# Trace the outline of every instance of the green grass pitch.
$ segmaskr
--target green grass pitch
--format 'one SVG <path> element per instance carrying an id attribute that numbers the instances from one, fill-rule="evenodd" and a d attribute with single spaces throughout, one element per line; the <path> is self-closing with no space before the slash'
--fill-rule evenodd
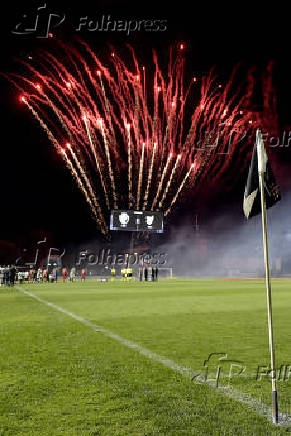
<path id="1" fill-rule="evenodd" d="M 244 404 L 224 394 L 223 389 L 196 383 L 186 376 L 95 330 L 14 288 L 0 288 L 0 436 L 34 435 L 39 436 L 70 436 L 95 435 L 114 436 L 187 435 L 246 436 L 287 435 L 291 426 L 274 426 L 266 417 Z M 265 287 L 262 280 L 168 279 L 157 283 L 117 282 L 102 283 L 94 281 L 83 283 L 34 284 L 21 286 L 42 299 L 50 302 L 180 365 L 192 369 L 193 375 L 205 372 L 204 362 L 211 353 L 227 353 L 227 359 L 238 361 L 245 367 L 244 373 L 228 380 L 228 367 L 223 366 L 219 383 L 239 392 L 251 395 L 257 404 L 271 404 L 271 389 L 269 377 L 256 380 L 257 365 L 269 365 Z M 291 364 L 291 281 L 275 279 L 273 283 L 273 309 L 277 358 L 277 368 Z M 280 411 L 291 415 L 291 374 L 278 382 Z M 216 365 L 213 361 L 213 368 L 209 367 L 209 375 L 214 377 Z"/>

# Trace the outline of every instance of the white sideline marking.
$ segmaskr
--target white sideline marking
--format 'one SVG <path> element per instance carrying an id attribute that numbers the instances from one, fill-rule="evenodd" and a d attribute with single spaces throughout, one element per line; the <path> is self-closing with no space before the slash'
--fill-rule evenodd
<path id="1" fill-rule="evenodd" d="M 167 358 L 137 344 L 101 326 L 94 324 L 82 317 L 40 297 L 20 287 L 15 287 L 17 290 L 26 295 L 49 307 L 54 309 L 72 318 L 84 325 L 94 330 L 102 333 L 106 336 L 114 340 L 131 349 L 135 350 L 140 354 L 145 356 L 148 358 L 160 363 L 166 367 L 183 375 L 192 378 L 194 371 L 190 368 L 182 366 L 172 360 Z M 261 416 L 267 417 L 272 423 L 272 414 L 271 407 L 254 398 L 247 394 L 241 392 L 229 387 L 217 387 L 209 382 L 205 383 L 195 379 L 195 384 L 204 384 L 216 389 L 218 392 L 223 394 L 244 404 Z M 279 413 L 279 425 L 290 425 L 291 421 L 291 416 L 283 413 Z"/>
<path id="2" fill-rule="evenodd" d="M 177 364 L 173 361 L 167 358 L 157 354 L 148 349 L 144 348 L 133 342 L 124 338 L 105 328 L 92 323 L 84 318 L 57 305 L 41 298 L 38 296 L 26 290 L 16 287 L 19 291 L 56 310 L 66 315 L 71 317 L 86 326 L 91 328 L 96 331 L 103 333 L 104 335 L 113 339 L 129 348 L 134 349 L 143 355 L 162 364 L 167 367 L 173 370 L 190 376 L 194 372 L 189 368 L 184 367 Z"/>

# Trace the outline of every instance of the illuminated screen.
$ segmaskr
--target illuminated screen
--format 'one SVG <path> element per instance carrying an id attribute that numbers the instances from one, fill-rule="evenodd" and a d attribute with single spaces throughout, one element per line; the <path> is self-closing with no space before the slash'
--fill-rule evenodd
<path id="1" fill-rule="evenodd" d="M 161 233 L 163 232 L 163 213 L 159 211 L 144 211 L 122 210 L 111 210 L 110 225 L 110 230 L 133 231 L 143 231 Z"/>

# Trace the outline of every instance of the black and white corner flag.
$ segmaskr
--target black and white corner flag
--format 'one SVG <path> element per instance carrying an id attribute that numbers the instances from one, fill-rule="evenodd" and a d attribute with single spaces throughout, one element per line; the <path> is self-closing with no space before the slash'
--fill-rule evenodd
<path id="1" fill-rule="evenodd" d="M 251 162 L 249 169 L 248 177 L 244 195 L 243 207 L 244 213 L 247 219 L 259 214 L 261 211 L 261 206 L 259 182 L 258 155 L 258 150 L 261 150 L 262 161 L 261 163 L 264 174 L 264 184 L 266 207 L 270 208 L 281 199 L 280 191 L 275 179 L 271 166 L 268 160 L 267 154 L 264 145 L 261 131 L 257 130 L 256 141 L 253 151 Z"/>

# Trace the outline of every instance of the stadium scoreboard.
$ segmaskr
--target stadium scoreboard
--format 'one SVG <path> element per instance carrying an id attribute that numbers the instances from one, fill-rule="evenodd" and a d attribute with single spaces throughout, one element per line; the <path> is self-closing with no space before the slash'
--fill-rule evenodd
<path id="1" fill-rule="evenodd" d="M 110 218 L 110 230 L 133 231 L 163 233 L 163 212 L 159 211 L 145 211 L 123 210 L 112 210 Z"/>

